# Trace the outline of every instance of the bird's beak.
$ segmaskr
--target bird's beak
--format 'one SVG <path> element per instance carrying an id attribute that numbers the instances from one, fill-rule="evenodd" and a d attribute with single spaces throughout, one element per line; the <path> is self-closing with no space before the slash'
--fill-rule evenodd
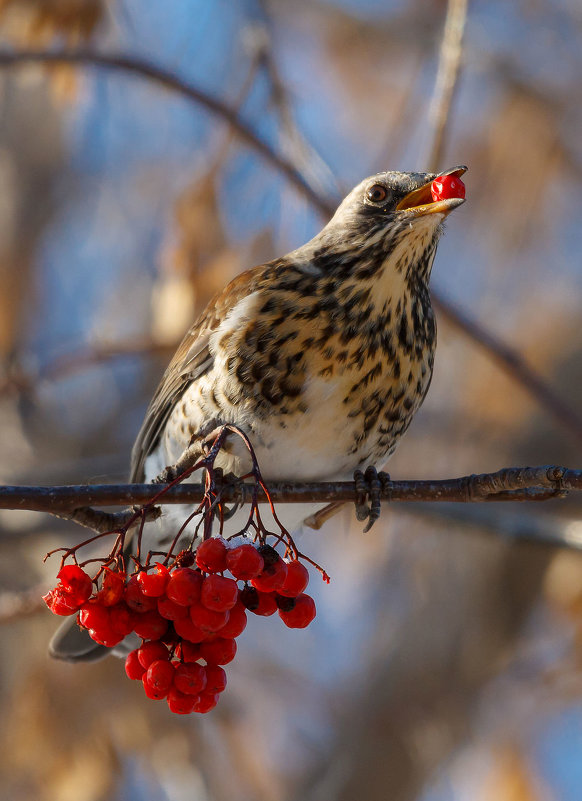
<path id="1" fill-rule="evenodd" d="M 448 175 L 460 178 L 467 170 L 467 166 L 458 166 L 454 168 L 443 172 L 434 177 L 427 183 L 407 194 L 397 205 L 396 210 L 409 212 L 412 216 L 417 217 L 437 213 L 446 215 L 459 206 L 464 202 L 464 198 L 451 198 L 442 200 L 434 201 L 431 194 L 431 187 L 432 181 L 436 178 Z"/>

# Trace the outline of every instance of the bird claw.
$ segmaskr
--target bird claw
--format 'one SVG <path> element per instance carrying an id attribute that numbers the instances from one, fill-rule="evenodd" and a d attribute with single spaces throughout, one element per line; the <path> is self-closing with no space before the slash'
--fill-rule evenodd
<path id="1" fill-rule="evenodd" d="M 369 466 L 363 474 L 359 469 L 354 472 L 354 479 L 357 498 L 355 502 L 356 517 L 360 521 L 369 520 L 364 529 L 364 533 L 368 532 L 376 521 L 379 519 L 381 510 L 381 500 L 382 492 L 386 490 L 390 481 L 390 477 L 387 473 L 383 472 L 378 473 L 375 467 Z"/>

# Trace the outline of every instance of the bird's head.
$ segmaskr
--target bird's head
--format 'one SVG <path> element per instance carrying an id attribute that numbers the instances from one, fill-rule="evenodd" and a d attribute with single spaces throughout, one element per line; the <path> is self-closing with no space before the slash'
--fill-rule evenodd
<path id="1" fill-rule="evenodd" d="M 351 277 L 363 279 L 376 277 L 381 268 L 389 268 L 390 273 L 399 273 L 405 278 L 417 278 L 428 281 L 436 247 L 447 215 L 464 202 L 463 182 L 450 180 L 460 178 L 468 169 L 462 165 L 440 173 L 385 172 L 369 177 L 356 186 L 343 201 L 326 227 L 319 236 L 321 249 L 314 256 L 328 263 L 321 265 L 326 272 L 332 271 L 344 278 Z M 435 181 L 445 178 L 445 190 L 439 194 Z M 452 192 L 446 192 L 447 181 L 453 188 Z"/>

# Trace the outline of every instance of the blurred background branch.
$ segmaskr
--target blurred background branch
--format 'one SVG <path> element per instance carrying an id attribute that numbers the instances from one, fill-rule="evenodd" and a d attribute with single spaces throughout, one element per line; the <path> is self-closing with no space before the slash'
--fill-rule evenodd
<path id="1" fill-rule="evenodd" d="M 575 2 L 470 3 L 460 54 L 443 40 L 454 7 L 443 0 L 268 0 L 228 3 L 106 0 L 6 0 L 0 3 L 1 51 L 119 53 L 154 66 L 219 100 L 313 189 L 313 200 L 203 105 L 126 71 L 53 63 L 0 73 L 0 355 L 5 390 L 0 396 L 0 484 L 41 485 L 124 481 L 128 450 L 169 353 L 207 299 L 240 271 L 310 239 L 343 190 L 380 168 L 424 169 L 434 131 L 427 115 L 447 56 L 454 87 L 441 81 L 442 164 L 468 163 L 468 202 L 443 237 L 434 271 L 439 311 L 439 343 L 432 391 L 389 467 L 393 475 L 456 476 L 505 464 L 579 464 L 582 397 L 580 306 L 582 17 Z M 0 509 L 1 713 L 1 801 L 100 801 L 118 798 L 266 801 L 385 801 L 573 801 L 579 800 L 582 699 L 582 556 L 571 549 L 539 547 L 539 542 L 581 537 L 579 492 L 546 503 L 387 503 L 373 537 L 363 537 L 348 507 L 308 543 L 334 580 L 318 594 L 313 635 L 285 636 L 267 620 L 247 627 L 222 709 L 210 720 L 171 721 L 159 705 L 144 702 L 111 659 L 78 671 L 46 660 L 48 613 L 35 615 L 29 590 L 54 581 L 54 566 L 40 564 L 43 552 L 78 537 L 76 525 L 34 512 Z M 542 381 L 525 392 L 524 374 Z M 457 336 L 466 325 L 474 339 Z M 487 339 L 487 350 L 470 344 Z"/>
<path id="2" fill-rule="evenodd" d="M 260 58 L 266 66 L 273 84 L 275 101 L 282 114 L 283 127 L 296 143 L 289 158 L 277 152 L 242 120 L 236 109 L 200 88 L 149 61 L 121 54 L 105 54 L 82 50 L 58 52 L 34 51 L 0 52 L 0 68 L 37 63 L 86 65 L 130 72 L 159 84 L 165 88 L 182 94 L 190 100 L 202 105 L 228 123 L 243 142 L 257 150 L 269 163 L 283 174 L 315 207 L 325 217 L 329 217 L 335 209 L 335 202 L 325 199 L 304 175 L 306 157 L 288 112 L 284 95 L 268 50 L 263 45 L 259 45 Z M 535 397 L 542 407 L 561 425 L 568 429 L 582 444 L 582 417 L 559 396 L 546 381 L 531 368 L 519 352 L 478 322 L 466 311 L 455 307 L 437 290 L 432 288 L 433 302 L 446 321 L 489 353 L 495 362 Z M 432 127 L 431 148 L 427 163 L 430 169 L 437 170 L 440 163 L 453 96 L 457 83 L 462 52 L 462 41 L 467 9 L 467 0 L 450 0 L 444 31 L 439 68 L 432 101 L 429 111 L 429 121 Z M 15 383 L 13 378 L 0 384 L 0 390 Z M 127 346 L 121 344 L 121 350 L 127 351 Z M 21 380 L 21 385 L 26 385 L 26 377 Z M 94 361 L 89 356 L 88 365 Z"/>

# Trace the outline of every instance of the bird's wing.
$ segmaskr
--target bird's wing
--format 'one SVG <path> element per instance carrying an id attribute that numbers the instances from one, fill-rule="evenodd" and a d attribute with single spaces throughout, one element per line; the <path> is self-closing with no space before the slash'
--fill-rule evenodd
<path id="1" fill-rule="evenodd" d="M 154 449 L 176 404 L 189 386 L 212 368 L 214 359 L 209 346 L 211 335 L 239 301 L 257 289 L 271 264 L 266 264 L 244 272 L 228 284 L 225 289 L 213 298 L 199 318 L 189 330 L 179 346 L 158 387 L 149 406 L 143 423 L 132 450 L 130 477 L 131 482 L 143 481 L 145 460 Z"/>
<path id="2" fill-rule="evenodd" d="M 130 482 L 143 481 L 145 460 L 154 448 L 175 405 L 188 386 L 212 368 L 213 360 L 209 345 L 211 335 L 239 301 L 256 290 L 270 265 L 263 265 L 245 272 L 236 278 L 210 302 L 205 310 L 187 333 L 177 350 L 150 404 L 132 452 Z M 94 642 L 89 636 L 87 631 L 79 628 L 74 617 L 63 622 L 51 640 L 49 651 L 54 658 L 70 661 L 95 661 L 107 655 L 111 650 Z M 126 543 L 127 551 L 131 550 L 131 536 Z"/>

